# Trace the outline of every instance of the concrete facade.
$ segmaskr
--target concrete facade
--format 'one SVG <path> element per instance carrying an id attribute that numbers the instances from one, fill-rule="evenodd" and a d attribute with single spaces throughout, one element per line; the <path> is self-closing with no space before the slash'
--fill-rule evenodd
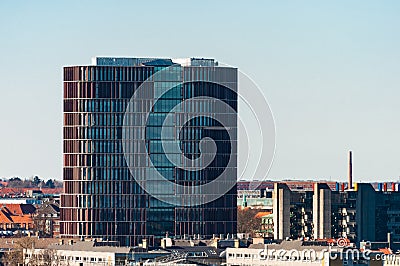
<path id="1" fill-rule="evenodd" d="M 326 184 L 316 183 L 314 184 L 313 207 L 313 221 L 314 227 L 313 238 L 317 239 L 331 238 L 331 190 Z"/>
<path id="2" fill-rule="evenodd" d="M 284 239 L 290 236 L 290 190 L 286 184 L 276 183 L 274 184 L 273 201 L 273 209 L 274 217 L 273 215 L 274 223 L 274 239 Z"/>
<path id="3" fill-rule="evenodd" d="M 315 183 L 313 191 L 307 190 L 292 190 L 284 184 L 276 183 L 273 195 L 274 239 L 283 239 L 287 238 L 296 239 L 307 237 L 314 239 L 345 238 L 358 245 L 362 241 L 382 242 L 387 241 L 387 236 L 390 232 L 393 241 L 397 243 L 400 239 L 400 231 L 399 227 L 400 221 L 400 192 L 394 189 L 390 190 L 385 189 L 381 190 L 376 190 L 371 183 L 355 183 L 353 189 L 344 189 L 343 184 L 341 190 L 338 183 L 336 190 L 332 190 L 331 187 L 324 183 Z M 310 194 L 312 199 L 310 204 Z M 310 218 L 312 221 L 310 225 Z"/>

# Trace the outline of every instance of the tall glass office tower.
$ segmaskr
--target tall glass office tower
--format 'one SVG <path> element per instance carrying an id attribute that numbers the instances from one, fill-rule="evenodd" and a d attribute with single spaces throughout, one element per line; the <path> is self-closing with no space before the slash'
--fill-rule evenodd
<path id="1" fill-rule="evenodd" d="M 64 68 L 64 192 L 61 197 L 61 236 L 66 237 L 94 237 L 119 241 L 121 245 L 137 245 L 144 237 L 156 245 L 158 239 L 168 234 L 175 237 L 210 237 L 214 234 L 236 234 L 237 122 L 237 68 L 221 67 L 212 59 L 113 58 L 95 58 L 93 64 L 88 66 L 73 66 Z"/>

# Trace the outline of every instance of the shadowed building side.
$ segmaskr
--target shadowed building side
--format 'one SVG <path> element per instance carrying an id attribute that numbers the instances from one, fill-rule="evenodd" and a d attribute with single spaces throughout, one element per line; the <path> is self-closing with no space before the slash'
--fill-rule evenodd
<path id="1" fill-rule="evenodd" d="M 377 241 L 376 237 L 376 195 L 377 193 L 371 185 L 366 183 L 358 183 L 357 186 L 356 217 L 357 231 L 357 242 L 360 242 L 362 240 Z M 386 211 L 383 207 L 382 210 Z M 384 233 L 384 237 L 387 237 Z"/>
<path id="2" fill-rule="evenodd" d="M 274 217 L 273 215 L 274 223 L 274 239 L 284 239 L 290 236 L 290 204 L 291 192 L 287 185 L 282 183 L 274 183 L 273 200 L 273 209 Z"/>
<path id="3" fill-rule="evenodd" d="M 331 190 L 329 186 L 325 183 L 314 183 L 313 207 L 313 213 L 314 235 L 313 233 L 315 239 L 331 238 Z"/>

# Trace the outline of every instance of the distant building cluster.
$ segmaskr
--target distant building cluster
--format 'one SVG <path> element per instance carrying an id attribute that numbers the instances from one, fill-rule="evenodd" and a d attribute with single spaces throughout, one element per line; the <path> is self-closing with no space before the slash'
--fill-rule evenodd
<path id="1" fill-rule="evenodd" d="M 383 189 L 376 190 L 372 184 L 364 183 L 355 184 L 354 188 L 350 189 L 344 189 L 338 182 L 335 189 L 333 189 L 325 183 L 314 183 L 314 190 L 292 190 L 284 183 L 276 183 L 273 191 L 274 235 L 274 239 L 284 239 L 288 238 L 292 239 L 307 238 L 317 239 L 338 238 L 346 238 L 353 242 L 359 244 L 362 240 L 382 242 L 388 240 L 388 234 L 390 234 L 393 241 L 400 242 L 400 229 L 398 225 L 400 214 L 400 192 L 396 190 L 396 186 L 390 186 L 394 189 L 386 189 L 387 185 L 382 185 Z"/>
<path id="2" fill-rule="evenodd" d="M 3 249 L 4 255 L 19 248 L 15 245 L 21 237 L 27 236 L 36 241 L 37 245 L 24 250 L 24 262 L 29 262 L 49 259 L 60 265 L 214 265 L 265 265 L 266 260 L 273 261 L 273 265 L 284 265 L 295 256 L 296 264 L 307 265 L 315 265 L 323 262 L 327 265 L 396 265 L 400 260 L 400 256 L 394 254 L 400 247 L 399 235 L 400 195 L 397 183 L 355 183 L 350 190 L 348 183 L 300 181 L 271 182 L 265 180 L 260 189 L 254 189 L 251 184 L 239 182 L 238 201 L 238 208 L 254 210 L 254 219 L 260 219 L 257 235 L 243 234 L 215 234 L 211 239 L 201 235 L 187 235 L 179 237 L 165 237 L 156 245 L 144 237 L 138 245 L 127 247 L 116 241 L 106 240 L 102 238 L 59 238 L 59 204 L 58 195 L 54 194 L 51 198 L 44 197 L 40 190 L 27 190 L 22 198 L 0 198 L 0 223 L 0 247 L 7 242 L 13 244 Z M 310 249 L 316 252 L 315 261 L 303 256 L 302 252 Z M 369 259 L 352 256 L 368 249 Z M 286 250 L 286 256 L 277 255 L 273 250 Z M 382 255 L 389 256 L 389 260 L 381 261 L 375 259 Z"/>
<path id="3" fill-rule="evenodd" d="M 3 195 L 0 199 L 0 237 L 18 237 L 27 236 L 50 237 L 55 237 L 59 235 L 60 229 L 59 223 L 60 215 L 59 197 L 62 189 L 58 188 L 51 189 L 49 188 L 44 189 L 20 188 L 15 188 L 1 187 L 0 192 Z"/>
<path id="4" fill-rule="evenodd" d="M 348 183 L 301 181 L 284 181 L 280 182 L 266 181 L 262 182 L 260 188 L 248 190 L 250 182 L 240 181 L 238 185 L 238 207 L 257 209 L 264 214 L 260 227 L 260 235 L 275 239 L 332 239 L 345 238 L 358 245 L 361 241 L 387 242 L 389 233 L 391 237 L 391 241 L 400 242 L 400 199 L 399 184 L 394 182 L 380 183 L 354 183 L 351 189 Z M 268 227 L 270 234 L 265 234 Z"/>
<path id="5" fill-rule="evenodd" d="M 360 249 L 351 246 L 345 247 L 327 240 L 310 241 L 302 240 L 285 240 L 267 241 L 262 238 L 247 239 L 243 238 L 222 238 L 216 237 L 209 239 L 185 239 L 177 240 L 166 237 L 161 240 L 161 246 L 150 246 L 145 238 L 139 245 L 132 247 L 120 247 L 117 242 L 94 239 L 79 240 L 75 239 L 67 239 L 47 244 L 34 242 L 30 248 L 24 249 L 22 262 L 28 265 L 41 265 L 45 263 L 52 265 L 86 266 L 93 265 L 125 266 L 130 265 L 134 266 L 203 265 L 228 265 L 232 266 L 243 265 L 275 265 L 279 266 L 294 265 L 314 266 L 318 265 L 347 266 L 355 265 L 364 266 L 383 266 L 400 265 L 400 255 L 393 253 L 390 249 L 370 246 L 364 246 Z"/>

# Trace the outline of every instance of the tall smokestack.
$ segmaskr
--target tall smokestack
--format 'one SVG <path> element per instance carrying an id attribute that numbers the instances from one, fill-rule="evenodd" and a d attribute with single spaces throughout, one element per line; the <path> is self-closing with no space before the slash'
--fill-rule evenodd
<path id="1" fill-rule="evenodd" d="M 348 188 L 351 189 L 353 188 L 352 170 L 352 151 L 349 151 L 348 158 Z"/>

